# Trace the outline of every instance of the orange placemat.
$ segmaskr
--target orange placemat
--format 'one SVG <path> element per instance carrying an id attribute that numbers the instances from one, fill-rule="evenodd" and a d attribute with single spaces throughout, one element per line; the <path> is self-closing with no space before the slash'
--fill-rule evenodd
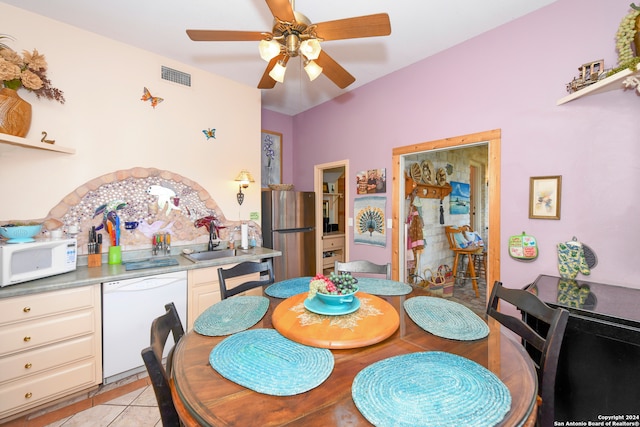
<path id="1" fill-rule="evenodd" d="M 316 347 L 335 349 L 342 349 L 364 347 L 381 341 L 392 335 L 397 329 L 399 325 L 399 315 L 393 306 L 381 298 L 368 294 L 359 292 L 355 295 L 360 301 L 360 308 L 354 313 L 336 316 L 317 314 L 307 310 L 304 306 L 304 300 L 308 297 L 306 293 L 293 296 L 285 300 L 276 307 L 272 317 L 273 325 L 283 336 L 300 343 Z"/>

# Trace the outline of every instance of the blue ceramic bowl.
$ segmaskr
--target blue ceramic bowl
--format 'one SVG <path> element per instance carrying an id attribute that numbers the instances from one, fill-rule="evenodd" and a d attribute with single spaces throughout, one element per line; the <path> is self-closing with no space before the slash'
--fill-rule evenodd
<path id="1" fill-rule="evenodd" d="M 321 292 L 316 293 L 316 297 L 323 303 L 330 306 L 339 306 L 343 304 L 351 304 L 354 299 L 354 295 L 358 290 L 357 288 L 354 292 L 347 294 L 339 295 L 327 294 L 319 293 Z"/>

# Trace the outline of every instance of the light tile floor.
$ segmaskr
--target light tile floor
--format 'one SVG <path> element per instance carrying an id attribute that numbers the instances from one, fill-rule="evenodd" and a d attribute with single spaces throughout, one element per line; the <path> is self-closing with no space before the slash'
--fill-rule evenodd
<path id="1" fill-rule="evenodd" d="M 141 426 L 162 427 L 160 416 L 154 391 L 145 372 L 121 380 L 115 383 L 100 387 L 96 390 L 56 404 L 5 423 L 0 423 L 0 427 L 72 427 L 76 426 L 135 427 Z"/>
<path id="2" fill-rule="evenodd" d="M 104 403 L 82 411 L 60 420 L 47 425 L 46 427 L 81 427 L 85 426 L 102 427 L 127 427 L 131 426 L 148 427 L 161 427 L 162 424 L 154 392 L 152 386 L 146 386 L 142 388 Z"/>

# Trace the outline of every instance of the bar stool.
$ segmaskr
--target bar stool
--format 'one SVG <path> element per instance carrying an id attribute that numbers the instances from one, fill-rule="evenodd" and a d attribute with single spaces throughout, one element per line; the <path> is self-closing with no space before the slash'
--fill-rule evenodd
<path id="1" fill-rule="evenodd" d="M 450 248 L 455 254 L 453 269 L 454 277 L 454 283 L 457 283 L 458 277 L 460 275 L 458 270 L 464 263 L 464 257 L 466 256 L 468 261 L 466 270 L 462 276 L 463 282 L 467 276 L 471 279 L 474 290 L 477 298 L 480 296 L 477 282 L 477 278 L 474 259 L 474 255 L 482 254 L 483 248 L 475 246 L 471 247 L 461 247 L 458 241 L 462 242 L 467 240 L 464 237 L 464 231 L 471 231 L 470 226 L 463 226 L 459 227 L 453 226 L 445 226 L 445 231 Z"/>

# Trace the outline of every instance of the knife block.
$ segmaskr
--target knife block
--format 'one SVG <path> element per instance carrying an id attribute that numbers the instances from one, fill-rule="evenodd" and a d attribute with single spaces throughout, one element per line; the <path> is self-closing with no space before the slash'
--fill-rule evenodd
<path id="1" fill-rule="evenodd" d="M 102 254 L 89 254 L 88 257 L 88 267 L 100 267 L 102 264 Z"/>

